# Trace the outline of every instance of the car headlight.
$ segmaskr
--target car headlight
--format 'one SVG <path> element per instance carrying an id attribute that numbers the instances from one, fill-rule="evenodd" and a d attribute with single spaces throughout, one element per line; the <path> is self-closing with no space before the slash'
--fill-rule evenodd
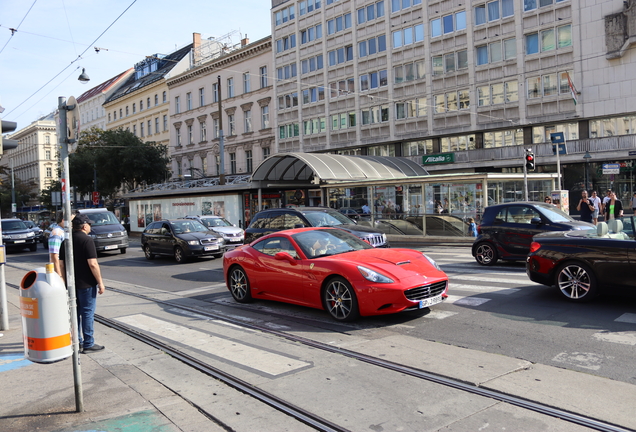
<path id="1" fill-rule="evenodd" d="M 27 237 L 34 237 L 35 234 L 32 232 L 28 232 L 27 235 Z"/>
<path id="2" fill-rule="evenodd" d="M 425 254 L 423 252 L 423 256 L 439 271 L 443 271 L 442 270 L 436 262 L 436 261 L 429 257 Z"/>
<path id="3" fill-rule="evenodd" d="M 4 235 L 1 237 L 5 240 L 10 240 L 11 238 L 11 236 L 9 235 Z"/>
<path id="4" fill-rule="evenodd" d="M 121 235 L 123 236 L 126 235 L 126 231 L 121 231 L 120 234 Z"/>
<path id="5" fill-rule="evenodd" d="M 199 243 L 200 242 L 196 240 L 193 240 L 186 242 L 190 245 L 198 245 Z"/>
<path id="6" fill-rule="evenodd" d="M 372 282 L 379 283 L 393 283 L 394 281 L 386 276 L 383 275 L 377 272 L 362 266 L 357 266 L 358 269 L 363 277 L 368 280 Z"/>

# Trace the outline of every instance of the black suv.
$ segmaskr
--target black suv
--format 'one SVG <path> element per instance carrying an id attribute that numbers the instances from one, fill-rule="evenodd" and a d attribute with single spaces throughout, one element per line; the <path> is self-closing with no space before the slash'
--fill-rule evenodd
<path id="1" fill-rule="evenodd" d="M 499 259 L 508 260 L 524 260 L 528 255 L 533 236 L 543 232 L 577 230 L 595 228 L 593 224 L 576 220 L 553 205 L 539 202 L 513 202 L 486 207 L 484 212 L 481 224 L 478 227 L 478 235 L 472 247 L 472 254 L 480 265 L 494 265 Z"/>
<path id="2" fill-rule="evenodd" d="M 385 234 L 372 228 L 357 225 L 350 219 L 336 210 L 324 207 L 303 207 L 301 208 L 284 208 L 263 210 L 255 215 L 245 233 L 245 243 L 250 243 L 261 236 L 282 230 L 303 227 L 336 227 L 346 231 L 360 238 L 375 247 L 390 247 Z"/>
<path id="3" fill-rule="evenodd" d="M 21 249 L 28 248 L 32 251 L 36 251 L 37 249 L 36 235 L 21 219 L 1 219 L 2 236 L 2 240 L 7 249 Z"/>

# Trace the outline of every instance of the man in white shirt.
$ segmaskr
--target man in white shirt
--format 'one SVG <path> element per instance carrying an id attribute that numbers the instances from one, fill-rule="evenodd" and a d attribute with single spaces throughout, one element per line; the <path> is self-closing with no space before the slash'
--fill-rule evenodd
<path id="1" fill-rule="evenodd" d="M 602 206 L 600 198 L 597 196 L 597 192 L 592 190 L 592 194 L 589 200 L 593 204 L 594 208 L 594 210 L 592 214 L 592 219 L 594 224 L 597 225 L 598 221 L 598 216 L 602 211 Z"/>

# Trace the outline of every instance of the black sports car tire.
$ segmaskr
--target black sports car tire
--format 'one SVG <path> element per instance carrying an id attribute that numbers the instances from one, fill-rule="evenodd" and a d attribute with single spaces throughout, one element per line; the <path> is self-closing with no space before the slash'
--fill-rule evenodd
<path id="1" fill-rule="evenodd" d="M 335 320 L 346 322 L 354 320 L 359 317 L 359 310 L 357 298 L 354 289 L 348 281 L 341 277 L 333 277 L 328 283 L 323 292 L 323 306 Z"/>
<path id="2" fill-rule="evenodd" d="M 477 262 L 481 265 L 487 266 L 491 266 L 495 264 L 498 260 L 498 253 L 494 245 L 488 242 L 481 242 L 475 246 L 475 258 Z"/>
<path id="3" fill-rule="evenodd" d="M 155 254 L 152 253 L 151 250 L 150 246 L 147 244 L 143 248 L 146 259 L 151 260 L 152 260 L 155 258 Z"/>
<path id="4" fill-rule="evenodd" d="M 244 269 L 238 265 L 231 268 L 229 274 L 229 284 L 232 297 L 239 303 L 248 303 L 252 301 L 251 289 L 249 279 Z"/>
<path id="5" fill-rule="evenodd" d="M 559 266 L 555 274 L 555 284 L 563 296 L 570 301 L 575 302 L 585 302 L 591 300 L 598 295 L 598 285 L 596 277 L 590 267 L 585 264 L 577 262 L 568 262 Z"/>
<path id="6" fill-rule="evenodd" d="M 185 253 L 181 247 L 177 246 L 174 250 L 174 257 L 176 262 L 180 264 L 185 263 L 187 260 Z"/>

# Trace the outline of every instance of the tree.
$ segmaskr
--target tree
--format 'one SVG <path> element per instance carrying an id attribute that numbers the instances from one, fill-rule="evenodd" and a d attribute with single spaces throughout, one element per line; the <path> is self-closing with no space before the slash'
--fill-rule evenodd
<path id="1" fill-rule="evenodd" d="M 132 189 L 142 183 L 157 183 L 162 181 L 167 177 L 169 160 L 167 146 L 158 144 L 154 142 L 145 142 L 130 132 L 122 129 L 104 131 L 97 128 L 92 128 L 80 134 L 76 152 L 70 155 L 69 161 L 71 185 L 75 186 L 79 192 L 88 193 L 95 190 L 94 175 L 97 175 L 97 190 L 104 196 L 113 198 L 122 187 L 126 190 Z"/>

